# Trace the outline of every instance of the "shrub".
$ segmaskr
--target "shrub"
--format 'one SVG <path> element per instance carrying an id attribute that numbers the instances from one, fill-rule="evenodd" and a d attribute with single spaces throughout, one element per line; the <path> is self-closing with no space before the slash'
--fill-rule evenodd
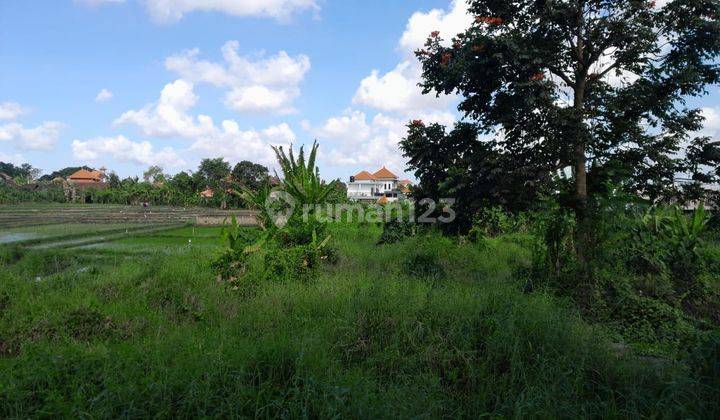
<path id="1" fill-rule="evenodd" d="M 520 213 L 514 214 L 507 211 L 499 206 L 495 206 L 481 209 L 474 217 L 472 227 L 469 234 L 471 238 L 476 238 L 480 236 L 497 236 L 501 234 L 525 232 L 529 229 L 529 219 L 526 213 Z"/>
<path id="2" fill-rule="evenodd" d="M 327 231 L 326 224 L 322 223 L 315 218 L 311 216 L 305 222 L 299 215 L 291 218 L 285 227 L 276 231 L 274 238 L 281 246 L 288 246 L 307 245 L 312 243 L 315 238 L 323 238 L 327 236 Z"/>
<path id="3" fill-rule="evenodd" d="M 383 223 L 383 231 L 377 244 L 390 244 L 399 242 L 408 237 L 413 235 L 414 231 L 414 227 L 412 223 L 396 219 L 392 219 Z"/>
<path id="4" fill-rule="evenodd" d="M 658 275 L 665 273 L 671 273 L 678 293 L 682 294 L 689 291 L 693 291 L 702 286 L 697 281 L 704 270 L 704 262 L 700 251 L 703 237 L 709 217 L 701 204 L 690 217 L 686 216 L 679 207 L 665 208 L 652 208 L 639 218 L 632 230 L 630 245 L 627 262 L 628 267 L 637 274 L 643 274 L 648 273 Z"/>
<path id="5" fill-rule="evenodd" d="M 221 239 L 225 245 L 225 249 L 211 262 L 210 266 L 217 275 L 218 281 L 229 283 L 236 289 L 239 287 L 241 279 L 247 268 L 248 254 L 248 248 L 259 240 L 257 230 L 245 229 L 239 227 L 234 216 L 232 216 L 230 224 L 223 227 Z"/>
<path id="6" fill-rule="evenodd" d="M 227 249 L 212 261 L 210 265 L 217 275 L 218 281 L 222 281 L 234 284 L 245 272 L 247 268 L 247 255 L 245 252 L 232 249 Z"/>
<path id="7" fill-rule="evenodd" d="M 287 248 L 277 247 L 268 251 L 265 257 L 265 268 L 266 278 L 273 281 L 288 282 L 310 282 L 316 278 L 320 257 L 318 247 L 312 245 L 295 246 Z"/>

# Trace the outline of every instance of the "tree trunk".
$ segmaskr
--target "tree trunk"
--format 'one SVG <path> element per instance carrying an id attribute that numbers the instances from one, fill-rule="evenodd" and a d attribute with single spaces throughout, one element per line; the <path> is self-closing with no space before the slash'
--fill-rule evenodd
<path id="1" fill-rule="evenodd" d="M 586 140 L 584 122 L 584 105 L 586 85 L 585 74 L 579 74 L 574 94 L 575 141 L 573 158 L 575 177 L 575 187 L 574 208 L 576 219 L 575 248 L 578 265 L 578 275 L 580 280 L 586 280 L 589 275 L 588 253 L 589 235 L 587 179 L 586 156 Z"/>
<path id="2" fill-rule="evenodd" d="M 583 281 L 587 280 L 589 276 L 588 251 L 589 239 L 588 201 L 587 184 L 586 151 L 587 143 L 586 128 L 584 122 L 584 105 L 588 79 L 588 69 L 585 58 L 584 28 L 585 22 L 585 0 L 578 0 L 576 51 L 576 65 L 573 109 L 574 141 L 573 158 L 575 177 L 575 186 L 574 209 L 576 217 L 575 248 L 578 265 L 578 280 Z"/>

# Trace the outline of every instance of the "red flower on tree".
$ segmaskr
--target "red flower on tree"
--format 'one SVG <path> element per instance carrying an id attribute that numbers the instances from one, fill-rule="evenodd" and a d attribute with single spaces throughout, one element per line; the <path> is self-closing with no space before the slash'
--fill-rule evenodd
<path id="1" fill-rule="evenodd" d="M 411 126 L 417 127 L 421 127 L 425 125 L 424 124 L 422 120 L 414 120 L 411 122 Z"/>
<path id="2" fill-rule="evenodd" d="M 448 52 L 446 52 L 442 54 L 441 59 L 441 65 L 447 65 L 452 58 L 452 54 Z"/>
<path id="3" fill-rule="evenodd" d="M 439 36 L 440 32 L 436 30 L 434 31 L 432 31 L 430 35 L 431 38 L 437 38 Z"/>
<path id="4" fill-rule="evenodd" d="M 500 25 L 504 23 L 504 21 L 501 17 L 497 17 L 477 16 L 475 19 L 476 23 L 485 23 L 491 25 Z"/>
<path id="5" fill-rule="evenodd" d="M 543 72 L 539 72 L 534 74 L 530 77 L 530 81 L 537 81 L 542 80 L 545 78 L 545 74 Z"/>

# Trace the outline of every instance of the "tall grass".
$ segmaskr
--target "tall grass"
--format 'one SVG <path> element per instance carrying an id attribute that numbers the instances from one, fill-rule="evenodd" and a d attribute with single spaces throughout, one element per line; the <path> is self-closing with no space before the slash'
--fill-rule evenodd
<path id="1" fill-rule="evenodd" d="M 545 293 L 525 294 L 514 273 L 531 263 L 521 237 L 495 237 L 481 248 L 430 235 L 391 245 L 376 245 L 380 230 L 375 226 L 331 225 L 341 257 L 337 265 L 324 267 L 318 279 L 310 284 L 263 282 L 253 295 L 235 293 L 217 282 L 208 264 L 213 250 L 202 248 L 167 254 L 154 253 L 130 258 L 109 252 L 96 256 L 66 252 L 30 252 L 5 259 L 0 271 L 0 413 L 4 419 L 34 416 L 93 417 L 328 417 L 385 418 L 509 416 L 556 417 L 638 416 L 711 417 L 718 409 L 712 390 L 671 362 L 658 370 L 657 365 L 613 352 L 605 332 L 584 323 L 569 306 Z M 406 271 L 403 262 L 423 251 L 437 253 L 443 274 L 436 278 L 417 278 Z"/>

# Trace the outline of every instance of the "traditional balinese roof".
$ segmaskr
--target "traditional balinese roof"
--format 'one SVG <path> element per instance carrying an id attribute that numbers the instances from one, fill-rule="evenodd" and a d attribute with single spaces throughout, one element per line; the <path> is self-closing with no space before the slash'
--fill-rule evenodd
<path id="1" fill-rule="evenodd" d="M 104 174 L 99 171 L 89 171 L 84 169 L 80 169 L 68 177 L 69 180 L 76 181 L 91 181 L 100 182 Z"/>
<path id="2" fill-rule="evenodd" d="M 373 175 L 366 171 L 361 171 L 361 172 L 355 175 L 355 177 L 354 177 L 356 181 L 373 181 L 376 179 Z"/>
<path id="3" fill-rule="evenodd" d="M 373 176 L 377 179 L 397 179 L 397 176 L 391 172 L 384 166 L 382 168 L 373 174 Z"/>
<path id="4" fill-rule="evenodd" d="M 214 193 L 212 189 L 208 188 L 207 189 L 201 192 L 200 191 L 200 196 L 204 198 L 212 198 L 214 195 Z"/>
<path id="5" fill-rule="evenodd" d="M 384 196 L 382 196 L 377 200 L 377 204 L 382 205 L 384 205 L 388 203 L 388 198 Z"/>

